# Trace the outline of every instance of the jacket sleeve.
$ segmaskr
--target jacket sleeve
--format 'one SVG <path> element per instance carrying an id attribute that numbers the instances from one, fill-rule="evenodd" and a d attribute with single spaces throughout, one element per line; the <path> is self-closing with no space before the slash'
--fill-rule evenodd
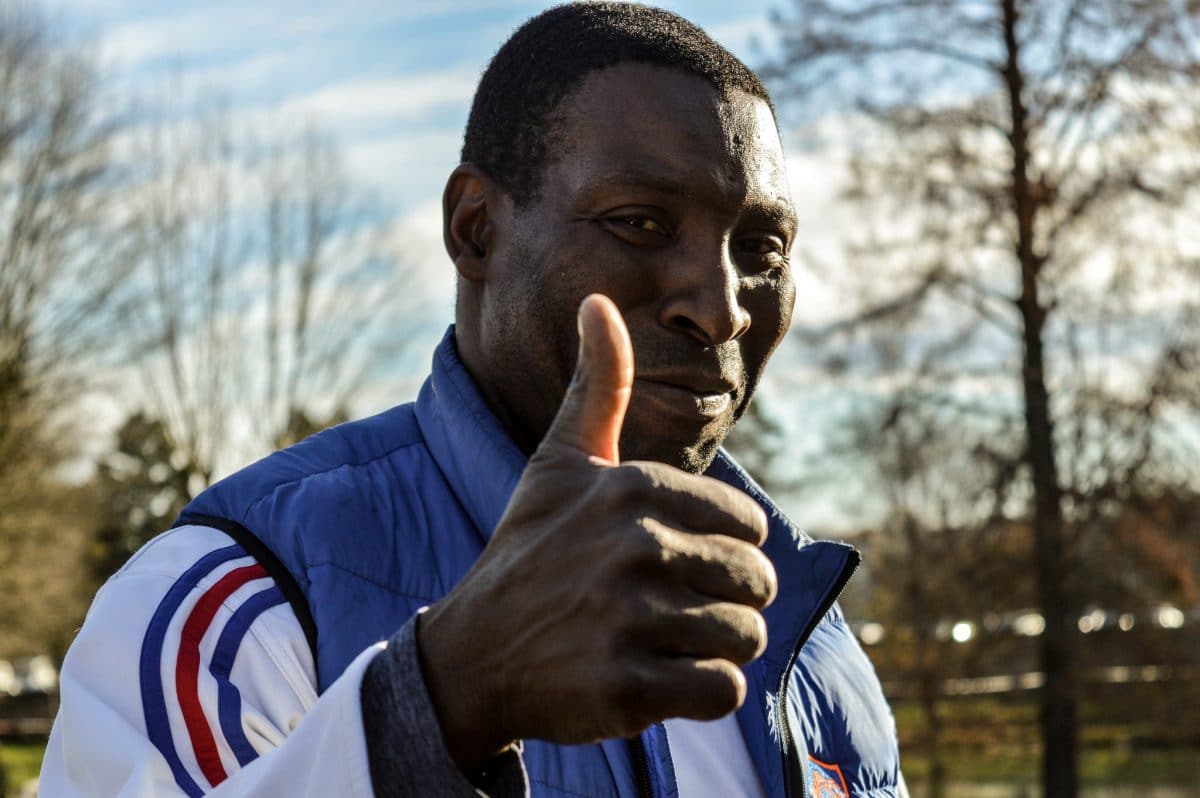
<path id="1" fill-rule="evenodd" d="M 116 796 L 127 798 L 274 796 L 409 796 L 417 782 L 427 786 L 419 794 L 433 798 L 483 795 L 456 770 L 446 754 L 418 666 L 404 684 L 390 684 L 383 712 L 372 712 L 373 727 L 364 727 L 364 707 L 379 708 L 363 678 L 375 660 L 418 662 L 411 622 L 388 642 L 364 651 L 318 698 L 312 656 L 299 623 L 268 575 L 224 533 L 203 527 L 182 527 L 152 541 L 102 588 L 65 660 L 60 678 L 61 707 L 48 744 L 39 786 L 40 794 L 73 798 Z M 500 765 L 509 775 L 490 796 L 524 795 L 524 773 L 518 755 Z M 385 772 L 393 779 L 376 791 L 372 774 Z M 391 673 L 376 667 L 377 677 Z"/>
<path id="2" fill-rule="evenodd" d="M 372 660 L 363 679 L 362 702 L 372 780 L 379 798 L 410 798 L 445 795 L 525 796 L 529 793 L 519 746 L 511 748 L 495 757 L 467 782 L 445 749 L 420 668 L 416 636 L 417 618 L 413 618 L 392 637 L 387 648 Z M 412 684 L 422 685 L 422 690 L 411 689 Z"/>

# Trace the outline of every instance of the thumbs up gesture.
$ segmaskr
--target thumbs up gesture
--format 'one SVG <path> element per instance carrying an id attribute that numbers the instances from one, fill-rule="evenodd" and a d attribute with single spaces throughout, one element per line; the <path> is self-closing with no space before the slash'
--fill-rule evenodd
<path id="1" fill-rule="evenodd" d="M 768 534 L 765 513 L 750 497 L 720 482 L 655 462 L 619 462 L 618 441 L 633 385 L 634 363 L 629 336 L 617 307 L 606 297 L 592 294 L 579 308 L 580 347 L 576 370 L 553 424 L 531 459 L 487 548 L 458 586 L 421 617 L 418 636 L 423 671 L 448 750 L 462 769 L 472 769 L 516 739 L 533 738 L 572 744 L 633 735 L 665 718 L 716 719 L 738 708 L 747 688 L 740 666 L 757 657 L 766 646 L 766 626 L 759 612 L 776 594 L 775 570 L 759 549 Z"/>

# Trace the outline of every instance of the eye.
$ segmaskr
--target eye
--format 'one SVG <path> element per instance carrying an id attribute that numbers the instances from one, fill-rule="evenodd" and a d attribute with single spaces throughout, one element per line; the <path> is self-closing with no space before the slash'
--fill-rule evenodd
<path id="1" fill-rule="evenodd" d="M 629 215 L 616 218 L 614 221 L 626 226 L 642 231 L 665 236 L 669 234 L 668 230 L 656 220 L 648 216 L 636 215 Z"/>
<path id="2" fill-rule="evenodd" d="M 768 268 L 779 266 L 784 266 L 788 264 L 788 248 L 783 238 L 778 235 L 770 234 L 758 234 L 741 237 L 737 242 L 738 253 L 758 259 Z"/>
<path id="3" fill-rule="evenodd" d="M 658 247 L 667 245 L 673 240 L 674 230 L 670 218 L 663 212 L 650 209 L 628 207 L 623 209 L 617 209 L 607 215 L 597 219 L 610 233 L 625 242 L 635 246 L 648 247 Z"/>

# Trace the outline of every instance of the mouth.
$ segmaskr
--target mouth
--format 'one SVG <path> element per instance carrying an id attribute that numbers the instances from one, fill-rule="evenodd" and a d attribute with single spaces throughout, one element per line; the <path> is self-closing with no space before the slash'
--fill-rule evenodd
<path id="1" fill-rule="evenodd" d="M 713 381 L 636 377 L 635 381 L 634 398 L 641 396 L 651 403 L 675 415 L 680 415 L 703 421 L 714 420 L 729 414 L 733 405 L 734 386 L 721 381 Z"/>

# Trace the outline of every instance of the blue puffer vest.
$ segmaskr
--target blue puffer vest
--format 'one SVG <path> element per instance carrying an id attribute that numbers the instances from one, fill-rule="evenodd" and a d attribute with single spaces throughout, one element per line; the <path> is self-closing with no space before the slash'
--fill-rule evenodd
<path id="1" fill-rule="evenodd" d="M 452 327 L 435 353 L 432 372 L 415 403 L 333 428 L 270 456 L 211 487 L 185 508 L 179 523 L 204 523 L 248 531 L 260 552 L 263 545 L 291 577 L 292 602 L 314 648 L 320 690 L 327 688 L 362 650 L 393 633 L 421 607 L 439 600 L 460 580 L 485 547 L 521 475 L 527 459 L 501 429 L 457 356 Z M 736 716 L 758 776 L 769 796 L 897 795 L 899 766 L 894 722 L 872 668 L 843 619 L 835 599 L 859 561 L 856 551 L 842 544 L 811 541 L 796 529 L 738 466 L 722 452 L 708 473 L 749 493 L 769 512 L 771 528 L 764 550 L 779 574 L 779 596 L 765 612 L 770 642 L 765 653 L 745 669 L 749 696 Z M 524 756 L 534 796 L 637 798 L 649 791 L 654 798 L 676 798 L 678 791 L 664 727 L 655 724 L 641 736 L 641 746 L 621 739 L 574 747 L 526 740 Z"/>

